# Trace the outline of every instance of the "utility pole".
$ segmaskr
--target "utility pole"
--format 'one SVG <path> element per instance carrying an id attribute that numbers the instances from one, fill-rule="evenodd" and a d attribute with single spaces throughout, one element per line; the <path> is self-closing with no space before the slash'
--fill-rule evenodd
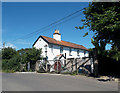
<path id="1" fill-rule="evenodd" d="M 4 47 L 0 48 L 4 50 L 5 46 L 5 42 L 3 42 L 3 46 Z"/>
<path id="2" fill-rule="evenodd" d="M 3 44 L 3 50 L 5 47 L 5 41 Z"/>

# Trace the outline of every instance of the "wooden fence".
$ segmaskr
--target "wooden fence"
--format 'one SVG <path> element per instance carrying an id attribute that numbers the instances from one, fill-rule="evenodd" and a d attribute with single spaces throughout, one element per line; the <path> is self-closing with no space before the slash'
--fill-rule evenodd
<path id="1" fill-rule="evenodd" d="M 53 60 L 38 60 L 36 63 L 36 71 L 41 72 L 52 72 L 61 73 L 66 72 L 64 73 L 68 72 L 71 73 L 76 72 L 77 74 L 80 73 L 90 74 L 94 73 L 94 59 L 89 57 L 84 57 L 82 58 L 71 58 L 67 59 Z"/>

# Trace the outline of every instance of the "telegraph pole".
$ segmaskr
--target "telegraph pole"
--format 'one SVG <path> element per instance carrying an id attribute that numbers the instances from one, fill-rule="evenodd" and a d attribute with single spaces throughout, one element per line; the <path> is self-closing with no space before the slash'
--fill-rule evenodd
<path id="1" fill-rule="evenodd" d="M 5 47 L 5 41 L 3 44 L 3 50 Z"/>

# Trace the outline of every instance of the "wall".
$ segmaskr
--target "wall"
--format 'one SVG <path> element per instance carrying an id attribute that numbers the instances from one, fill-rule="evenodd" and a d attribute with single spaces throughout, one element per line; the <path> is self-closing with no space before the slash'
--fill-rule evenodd
<path id="1" fill-rule="evenodd" d="M 47 45 L 48 47 L 47 48 L 48 53 L 47 51 L 48 60 L 53 60 L 54 57 L 58 55 L 60 55 L 60 46 L 59 45 L 55 45 L 51 44 L 48 45 L 48 43 L 47 43 L 41 38 L 39 38 L 39 39 L 34 46 L 34 47 L 38 48 L 36 49 L 42 48 L 42 52 L 44 52 L 42 54 L 44 58 L 45 56 L 45 47 L 43 46 Z M 88 56 L 88 53 L 84 54 L 84 50 L 79 50 L 79 56 L 77 55 L 77 51 L 78 49 L 71 48 L 71 55 L 68 54 L 70 54 L 69 51 L 69 47 L 66 47 L 62 46 L 63 48 L 63 53 L 61 54 L 65 54 L 66 52 L 66 57 L 69 58 L 74 58 Z"/>
<path id="2" fill-rule="evenodd" d="M 40 37 L 33 47 L 37 48 L 38 49 L 42 48 L 42 56 L 45 57 L 45 47 L 43 46 L 47 45 L 48 47 L 48 43 L 47 43 L 41 38 Z"/>

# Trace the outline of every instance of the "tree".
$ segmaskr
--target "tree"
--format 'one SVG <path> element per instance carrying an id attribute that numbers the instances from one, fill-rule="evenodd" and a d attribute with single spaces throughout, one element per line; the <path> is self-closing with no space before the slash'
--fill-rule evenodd
<path id="1" fill-rule="evenodd" d="M 6 48 L 3 48 L 2 51 L 2 59 L 10 59 L 15 55 L 17 54 L 16 50 L 10 47 Z"/>
<path id="2" fill-rule="evenodd" d="M 3 48 L 2 51 L 2 69 L 8 71 L 6 72 L 14 71 L 12 72 L 16 71 L 19 71 L 20 67 L 19 61 L 20 63 L 20 58 L 16 50 L 10 47 L 7 48 Z"/>
<path id="3" fill-rule="evenodd" d="M 105 50 L 105 46 L 108 44 L 111 44 L 113 48 L 112 47 L 113 51 L 116 47 L 117 51 L 120 51 L 120 37 L 119 39 L 120 33 L 120 2 L 93 2 L 88 5 L 90 6 L 86 8 L 85 7 L 83 12 L 85 16 L 85 19 L 80 20 L 83 22 L 83 26 L 75 27 L 78 29 L 83 29 L 88 27 L 90 31 L 93 31 L 94 32 L 94 36 L 93 37 L 92 42 L 96 49 L 97 48 L 99 51 L 99 53 L 103 54 L 104 50 Z M 88 35 L 90 33 L 86 32 L 84 36 Z"/>
<path id="4" fill-rule="evenodd" d="M 6 59 L 2 60 L 2 68 L 3 70 L 7 70 L 8 72 L 11 71 L 16 72 L 14 71 L 19 71 L 20 69 L 20 57 L 16 55 L 15 56 L 8 60 Z"/>
<path id="5" fill-rule="evenodd" d="M 26 66 L 27 66 L 27 64 L 29 61 L 31 65 L 31 69 L 34 70 L 34 68 L 36 61 L 42 58 L 41 55 L 42 51 L 41 53 L 41 49 L 31 48 L 21 49 L 17 51 L 14 49 L 9 47 L 7 48 L 2 49 L 2 69 L 5 71 L 9 72 L 13 71 L 11 72 L 20 71 L 22 70 L 20 69 L 22 64 Z M 24 71 L 25 71 L 28 69 L 25 67 Z"/>
<path id="6" fill-rule="evenodd" d="M 24 49 L 18 50 L 18 52 L 21 58 L 21 62 L 22 64 L 26 64 L 26 66 L 29 61 L 31 65 L 30 65 L 32 70 L 34 70 L 34 68 L 36 61 L 41 59 L 42 58 L 41 55 L 42 52 L 41 49 L 31 48 L 28 48 Z"/>

